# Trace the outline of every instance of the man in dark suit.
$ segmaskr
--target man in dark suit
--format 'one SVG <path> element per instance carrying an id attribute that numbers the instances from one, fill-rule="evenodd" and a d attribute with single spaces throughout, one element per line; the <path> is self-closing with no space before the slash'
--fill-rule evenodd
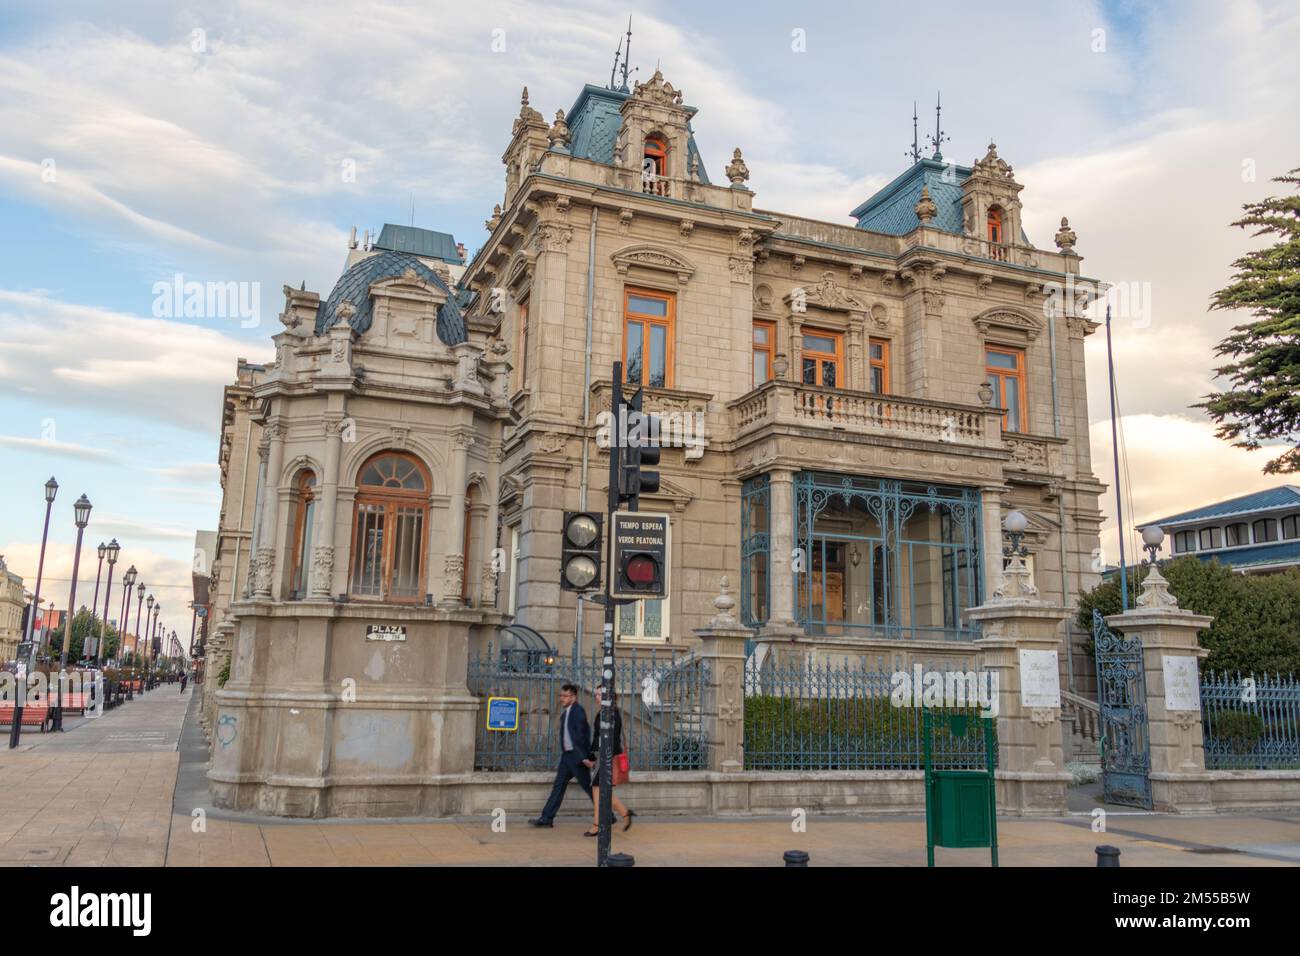
<path id="1" fill-rule="evenodd" d="M 552 791 L 539 817 L 528 822 L 536 827 L 552 827 L 554 818 L 560 807 L 570 779 L 576 778 L 590 800 L 592 796 L 588 757 L 591 747 L 590 727 L 584 710 L 577 700 L 578 688 L 569 682 L 561 687 L 559 701 L 563 709 L 561 717 L 561 739 L 562 751 Z"/>

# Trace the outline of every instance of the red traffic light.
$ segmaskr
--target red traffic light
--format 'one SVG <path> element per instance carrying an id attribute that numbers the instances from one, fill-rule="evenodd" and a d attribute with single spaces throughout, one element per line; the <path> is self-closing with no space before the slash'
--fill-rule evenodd
<path id="1" fill-rule="evenodd" d="M 657 579 L 657 563 L 653 558 L 643 555 L 638 555 L 631 558 L 628 562 L 625 569 L 625 577 L 631 583 L 637 585 L 650 585 L 655 583 Z"/>

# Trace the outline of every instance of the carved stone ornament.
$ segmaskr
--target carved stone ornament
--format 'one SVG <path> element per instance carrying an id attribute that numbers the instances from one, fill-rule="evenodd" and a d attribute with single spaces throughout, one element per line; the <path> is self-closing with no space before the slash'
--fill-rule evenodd
<path id="1" fill-rule="evenodd" d="M 1042 327 L 1038 321 L 1018 312 L 1007 310 L 994 310 L 974 317 L 972 321 L 981 335 L 987 335 L 990 329 L 996 328 L 1013 331 L 1022 334 L 1031 341 L 1040 334 Z"/>
<path id="2" fill-rule="evenodd" d="M 330 591 L 334 561 L 334 549 L 329 546 L 316 546 L 312 550 L 311 569 L 312 593 L 316 595 L 329 595 Z"/>
<path id="3" fill-rule="evenodd" d="M 681 91 L 674 89 L 671 84 L 665 81 L 660 70 L 656 69 L 650 80 L 644 83 L 637 82 L 634 86 L 633 99 L 665 106 L 683 104 L 683 98 Z"/>
<path id="4" fill-rule="evenodd" d="M 1063 216 L 1061 220 L 1060 228 L 1056 234 L 1055 239 L 1056 245 L 1065 253 L 1072 253 L 1077 240 L 1077 235 L 1069 226 L 1068 219 Z"/>
<path id="5" fill-rule="evenodd" d="M 484 223 L 485 227 L 490 233 L 495 231 L 500 224 L 502 219 L 502 209 L 500 203 L 494 205 L 493 216 Z"/>
<path id="6" fill-rule="evenodd" d="M 444 591 L 445 599 L 448 603 L 459 604 L 462 599 L 462 585 L 464 566 L 464 557 L 458 553 L 446 555 L 444 570 Z"/>
<path id="7" fill-rule="evenodd" d="M 1058 718 L 1058 711 L 1048 708 L 1033 708 L 1030 715 L 1032 723 L 1040 727 L 1047 727 L 1054 723 Z"/>
<path id="8" fill-rule="evenodd" d="M 752 257 L 745 257 L 733 256 L 729 258 L 729 265 L 732 281 L 744 283 L 751 280 L 753 273 L 753 261 Z"/>
<path id="9" fill-rule="evenodd" d="M 566 448 L 567 442 L 567 436 L 556 432 L 544 432 L 537 436 L 537 449 L 544 454 L 558 454 Z"/>
<path id="10" fill-rule="evenodd" d="M 570 131 L 566 121 L 564 111 L 561 109 L 556 112 L 555 120 L 548 132 L 548 139 L 551 150 L 566 152 L 570 139 Z"/>
<path id="11" fill-rule="evenodd" d="M 724 171 L 731 183 L 733 188 L 744 188 L 744 184 L 750 177 L 750 172 L 743 159 L 741 149 L 738 147 L 734 149 L 732 161 L 727 166 Z"/>
<path id="12" fill-rule="evenodd" d="M 985 158 L 975 161 L 972 165 L 972 176 L 1009 180 L 1014 180 L 1012 167 L 998 156 L 995 143 L 990 142 Z"/>
<path id="13" fill-rule="evenodd" d="M 834 310 L 864 312 L 868 311 L 867 306 L 855 295 L 837 284 L 834 273 L 829 270 L 822 272 L 820 280 L 806 290 L 806 304 Z"/>
<path id="14" fill-rule="evenodd" d="M 663 247 L 646 244 L 639 244 L 625 247 L 611 254 L 611 259 L 620 275 L 626 275 L 630 267 L 635 266 L 660 271 L 674 273 L 680 283 L 686 284 L 696 271 L 695 265 L 683 257 Z"/>
<path id="15" fill-rule="evenodd" d="M 1180 610 L 1176 597 L 1170 593 L 1168 581 L 1161 575 L 1158 565 L 1153 564 L 1148 575 L 1145 579 L 1140 593 L 1137 599 L 1137 606 L 1141 608 L 1156 609 Z"/>
<path id="16" fill-rule="evenodd" d="M 693 233 L 696 224 L 691 220 L 687 219 L 682 219 L 679 224 L 679 232 L 683 241 L 688 241 Z"/>
<path id="17" fill-rule="evenodd" d="M 726 628 L 735 626 L 739 623 L 732 613 L 736 603 L 735 599 L 731 596 L 728 576 L 723 575 L 719 581 L 719 592 L 712 602 L 717 611 L 709 623 L 714 627 Z"/>
<path id="18" fill-rule="evenodd" d="M 1008 567 L 1003 571 L 999 585 L 994 592 L 994 602 L 1007 602 L 1020 601 L 1037 598 L 1038 592 L 1031 573 L 1020 554 L 1013 554 L 1009 560 Z"/>
<path id="19" fill-rule="evenodd" d="M 529 106 L 529 95 L 526 85 L 522 90 L 520 112 L 512 126 L 512 135 L 517 134 L 525 125 L 534 124 L 545 127 L 544 117 L 537 111 Z"/>
<path id="20" fill-rule="evenodd" d="M 918 219 L 923 226 L 926 225 L 937 216 L 938 208 L 934 201 L 931 198 L 928 190 L 928 186 L 923 186 L 920 198 L 914 208 L 916 214 Z"/>
<path id="21" fill-rule="evenodd" d="M 250 577 L 253 583 L 253 589 L 256 596 L 261 597 L 269 597 L 271 592 L 274 562 L 274 550 L 270 548 L 258 548 L 250 560 Z"/>

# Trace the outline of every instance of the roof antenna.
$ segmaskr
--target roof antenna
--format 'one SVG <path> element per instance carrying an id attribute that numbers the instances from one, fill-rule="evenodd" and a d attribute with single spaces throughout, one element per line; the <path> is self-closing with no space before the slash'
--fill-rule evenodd
<path id="1" fill-rule="evenodd" d="M 413 192 L 410 192 L 410 199 L 409 225 L 413 228 L 414 222 L 414 199 Z"/>
<path id="2" fill-rule="evenodd" d="M 631 15 L 629 15 L 628 29 L 626 35 L 627 42 L 626 49 L 623 60 L 622 77 L 620 91 L 625 93 L 630 92 L 628 83 L 631 37 Z"/>
<path id="3" fill-rule="evenodd" d="M 945 135 L 941 128 L 940 122 L 941 112 L 941 92 L 936 97 L 936 131 L 934 136 L 929 137 L 933 150 L 932 159 L 939 161 L 943 160 L 941 149 L 942 142 L 946 141 L 950 141 L 950 137 Z"/>
<path id="4" fill-rule="evenodd" d="M 608 87 L 611 91 L 615 89 L 615 78 L 618 68 L 620 57 L 622 53 L 622 46 L 623 40 L 621 36 L 620 37 L 613 64 L 611 71 L 611 75 Z"/>
<path id="5" fill-rule="evenodd" d="M 910 156 L 914 165 L 921 160 L 918 136 L 918 118 L 916 101 L 914 101 L 913 130 L 913 142 L 910 150 L 904 154 Z"/>

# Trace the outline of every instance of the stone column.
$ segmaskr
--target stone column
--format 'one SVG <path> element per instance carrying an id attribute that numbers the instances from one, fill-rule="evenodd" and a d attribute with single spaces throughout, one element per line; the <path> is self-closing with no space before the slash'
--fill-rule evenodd
<path id="1" fill-rule="evenodd" d="M 986 487 L 981 490 L 983 533 L 981 548 L 984 558 L 982 587 L 985 600 L 989 599 L 1001 585 L 1002 577 L 1002 517 L 1000 497 L 1003 487 Z"/>
<path id="2" fill-rule="evenodd" d="M 795 627 L 794 608 L 794 580 L 792 566 L 795 512 L 794 493 L 794 471 L 787 469 L 776 469 L 769 473 L 769 505 L 770 511 L 769 566 L 771 606 L 769 613 L 769 624 L 778 627 L 791 628 Z"/>
<path id="3" fill-rule="evenodd" d="M 449 500 L 442 605 L 449 607 L 460 607 L 463 603 L 461 584 L 465 559 L 463 552 L 465 523 L 466 485 L 468 477 L 468 451 L 476 439 L 468 433 L 462 432 L 453 436 L 452 444 L 453 454 Z"/>
<path id="4" fill-rule="evenodd" d="M 341 436 L 342 420 L 326 420 L 326 445 L 320 487 L 320 502 L 314 532 L 314 543 L 311 558 L 311 598 L 326 600 L 331 597 L 334 566 L 337 512 L 339 463 L 341 454 Z"/>
<path id="5" fill-rule="evenodd" d="M 263 489 L 262 509 L 259 519 L 257 548 L 250 561 L 250 574 L 253 584 L 253 596 L 258 600 L 271 600 L 275 567 L 277 528 L 279 508 L 279 481 L 282 468 L 285 427 L 277 420 L 273 419 L 268 421 L 264 429 L 263 441 L 267 444 L 265 483 Z"/>
<path id="6" fill-rule="evenodd" d="M 701 709 L 702 725 L 707 747 L 707 770 L 735 773 L 743 770 L 743 728 L 745 653 L 745 643 L 753 634 L 731 614 L 736 602 L 729 592 L 728 577 L 722 576 L 719 585 L 720 592 L 712 603 L 718 611 L 707 627 L 693 631 L 703 642 L 698 656 L 706 666 Z"/>
<path id="7" fill-rule="evenodd" d="M 1135 609 L 1107 617 L 1106 624 L 1130 637 L 1139 636 L 1142 642 L 1153 809 L 1158 812 L 1205 812 L 1213 809 L 1210 776 L 1205 770 L 1198 661 L 1210 652 L 1199 646 L 1198 632 L 1210 626 L 1213 618 L 1180 609 L 1158 567 L 1153 567 L 1143 584 Z"/>
<path id="8" fill-rule="evenodd" d="M 1071 776 L 1065 772 L 1060 717 L 1059 652 L 1062 641 L 1059 626 L 1069 610 L 1039 600 L 1031 575 L 1022 558 L 1014 557 L 990 601 L 964 612 L 968 620 L 981 623 L 982 637 L 973 644 L 981 655 L 982 668 L 996 683 L 999 766 L 997 772 L 998 806 L 1006 812 L 1022 815 L 1054 815 L 1066 811 L 1066 790 Z"/>

